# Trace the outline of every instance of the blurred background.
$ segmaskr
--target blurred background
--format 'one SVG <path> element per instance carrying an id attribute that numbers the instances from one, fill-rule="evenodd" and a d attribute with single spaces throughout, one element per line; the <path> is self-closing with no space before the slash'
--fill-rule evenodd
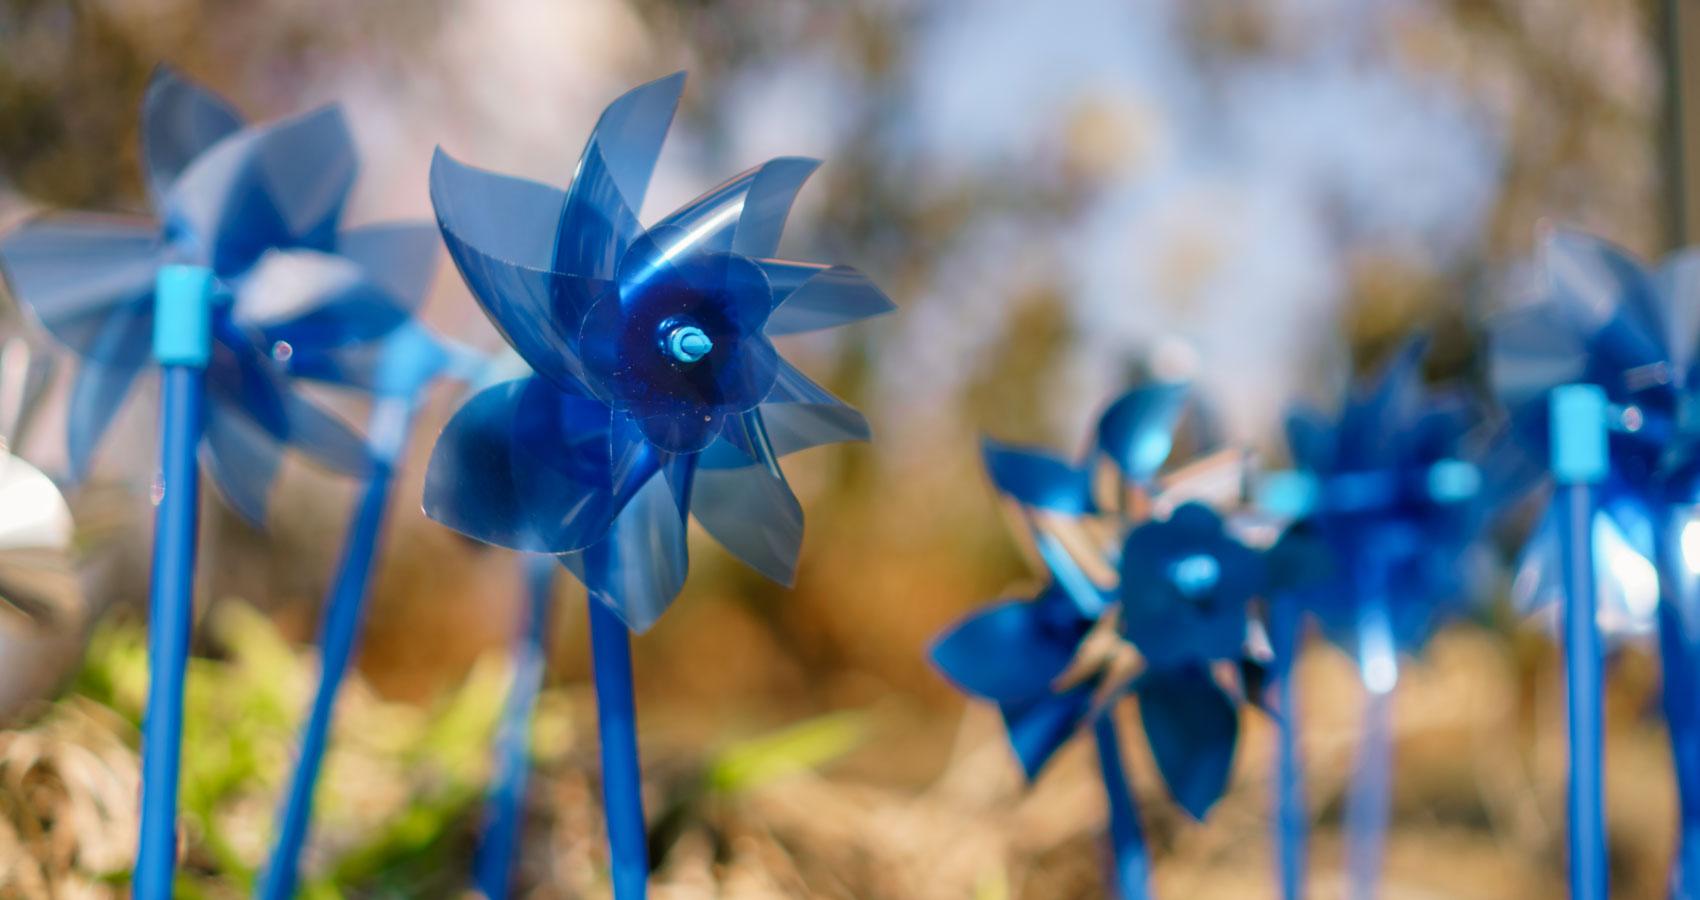
<path id="1" fill-rule="evenodd" d="M 1480 320 L 1512 296 L 1540 228 L 1565 222 L 1655 256 L 1675 241 L 1679 224 L 1668 11 L 1659 0 L 1090 0 L 1070 4 L 728 0 L 377 0 L 0 0 L 0 229 L 43 209 L 145 210 L 135 128 L 150 68 L 169 61 L 261 120 L 336 101 L 347 108 L 364 162 L 350 219 L 430 218 L 425 173 L 435 144 L 478 166 L 564 185 L 599 109 L 628 86 L 683 68 L 692 76 L 646 207 L 649 218 L 776 154 L 825 158 L 788 228 L 785 256 L 856 265 L 898 301 L 899 314 L 786 348 L 803 369 L 869 414 L 875 443 L 806 453 L 790 469 L 810 521 L 796 589 L 770 585 L 703 539 L 682 601 L 635 649 L 659 897 L 1064 898 L 1099 896 L 1101 805 L 1089 751 L 1079 746 L 1025 791 L 994 714 L 965 704 L 925 663 L 928 640 L 959 615 L 1035 580 L 979 471 L 978 434 L 1075 449 L 1100 406 L 1142 369 L 1196 376 L 1226 436 L 1281 462 L 1279 421 L 1295 399 L 1334 406 L 1344 383 L 1416 330 L 1432 333 L 1431 375 L 1476 380 Z M 397 498 L 354 685 L 343 702 L 306 889 L 311 896 L 454 896 L 463 884 L 521 590 L 515 558 L 467 544 L 418 513 L 424 454 L 457 400 L 446 387 L 427 411 Z M 44 627 L 9 623 L 0 650 L 0 897 L 117 897 L 132 846 L 154 399 L 145 383 L 105 446 L 96 482 L 74 496 L 88 609 Z M 1562 893 L 1562 710 L 1555 653 L 1540 626 L 1514 622 L 1500 585 L 1412 671 L 1397 700 L 1397 771 L 1387 897 L 1538 897 Z M 299 463 L 287 469 L 263 534 L 208 496 L 185 783 L 188 885 L 202 897 L 243 896 L 262 858 L 295 727 L 316 673 L 310 642 L 354 487 Z M 532 897 L 601 897 L 594 735 L 581 591 L 563 576 L 520 879 Z M 1202 826 L 1170 806 L 1146 757 L 1132 760 L 1156 854 L 1155 891 L 1166 897 L 1274 896 L 1267 816 L 1271 728 L 1250 714 L 1231 795 Z M 1675 810 L 1652 661 L 1633 639 L 1613 657 L 1608 748 L 1615 895 L 1661 896 Z M 1310 765 L 1315 896 L 1341 894 L 1339 816 L 1361 701 L 1350 665 L 1316 641 L 1301 666 Z M 490 350 L 501 345 L 445 259 L 424 317 L 441 332 Z M 19 450 L 50 473 L 64 469 L 62 411 L 49 401 Z"/>

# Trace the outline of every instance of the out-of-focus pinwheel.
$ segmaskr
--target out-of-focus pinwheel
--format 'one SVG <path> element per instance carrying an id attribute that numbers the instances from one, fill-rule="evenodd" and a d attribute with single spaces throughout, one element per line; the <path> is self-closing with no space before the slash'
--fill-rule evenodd
<path id="1" fill-rule="evenodd" d="M 1526 450 L 1549 466 L 1557 494 L 1525 550 L 1521 573 L 1541 598 L 1562 584 L 1572 751 L 1572 883 L 1578 897 L 1604 897 L 1607 889 L 1601 809 L 1599 708 L 1600 628 L 1612 626 L 1615 611 L 1643 614 L 1655 589 L 1665 706 L 1679 788 L 1680 841 L 1671 882 L 1672 896 L 1700 896 L 1700 617 L 1700 504 L 1700 405 L 1696 365 L 1700 342 L 1700 254 L 1684 250 L 1652 272 L 1622 249 L 1588 235 L 1559 231 L 1544 243 L 1545 281 L 1536 301 L 1503 314 L 1492 328 L 1492 381 Z"/>
<path id="2" fill-rule="evenodd" d="M 1089 724 L 1094 732 L 1109 805 L 1117 891 L 1124 897 L 1145 897 L 1149 864 L 1112 712 L 1121 698 L 1137 692 L 1144 730 L 1170 795 L 1193 817 L 1202 819 L 1225 790 L 1238 733 L 1238 706 L 1246 686 L 1237 678 L 1227 687 L 1219 679 L 1220 662 L 1237 677 L 1248 655 L 1249 603 L 1264 587 L 1264 559 L 1228 533 L 1220 516 L 1191 499 L 1214 474 L 1216 463 L 1164 472 L 1188 393 L 1184 385 L 1158 382 L 1129 391 L 1100 419 L 1095 446 L 1080 464 L 1041 450 L 987 442 L 983 455 L 994 486 L 1016 506 L 1050 575 L 1049 584 L 1033 599 L 1000 603 L 971 615 L 941 636 L 932 649 L 933 662 L 963 691 L 998 704 L 1025 775 L 1033 780 L 1060 746 Z M 1096 498 L 1094 486 L 1106 460 L 1116 473 L 1114 501 Z"/>
<path id="3" fill-rule="evenodd" d="M 427 222 L 340 227 L 340 218 L 357 166 L 343 113 L 333 106 L 265 125 L 246 125 L 225 100 L 161 67 L 149 85 L 142 108 L 142 158 L 155 221 L 56 212 L 33 219 L 0 240 L 0 263 L 13 292 L 53 336 L 81 357 L 67 416 L 71 476 L 78 480 L 88 472 L 95 450 L 139 373 L 151 362 L 156 273 L 170 264 L 209 267 L 222 285 L 213 320 L 203 456 L 209 474 L 233 507 L 254 522 L 263 522 L 268 491 L 287 445 L 338 471 L 361 475 L 369 468 L 363 444 L 352 430 L 301 398 L 290 386 L 284 363 L 295 352 L 315 353 L 380 337 L 404 321 L 428 282 L 435 235 Z"/>
<path id="4" fill-rule="evenodd" d="M 1426 387 L 1421 372 L 1424 341 L 1409 341 L 1378 376 L 1353 388 L 1335 420 L 1301 408 L 1288 417 L 1288 442 L 1296 470 L 1265 483 L 1266 502 L 1295 516 L 1274 552 L 1276 595 L 1272 600 L 1271 631 L 1280 683 L 1282 747 L 1279 823 L 1286 896 L 1303 896 L 1303 812 L 1290 685 L 1290 665 L 1298 652 L 1302 610 L 1314 614 L 1326 636 L 1356 659 L 1367 694 L 1364 732 L 1348 805 L 1349 873 L 1355 897 L 1372 895 L 1378 875 L 1391 764 L 1390 698 L 1398 678 L 1400 653 L 1418 653 L 1434 632 L 1470 596 L 1471 559 L 1479 559 L 1478 539 L 1494 495 L 1481 468 L 1481 413 L 1462 393 Z"/>
<path id="5" fill-rule="evenodd" d="M 433 453 L 424 495 L 427 515 L 475 539 L 527 552 L 556 554 L 588 586 L 590 604 L 616 892 L 623 898 L 642 895 L 647 867 L 631 711 L 628 630 L 648 628 L 678 593 L 686 573 L 685 520 L 692 512 L 714 538 L 762 573 L 787 584 L 793 576 L 802 530 L 802 511 L 777 464 L 781 456 L 810 446 L 868 437 L 863 418 L 779 357 L 771 337 L 840 325 L 892 309 L 884 294 L 852 269 L 774 259 L 786 214 L 815 161 L 784 158 L 750 169 L 644 229 L 636 217 L 683 86 L 682 73 L 633 89 L 604 110 L 567 191 L 464 166 L 439 152 L 432 166 L 431 192 L 444 240 L 477 301 L 535 375 L 490 388 L 469 400 L 448 423 Z"/>
<path id="6" fill-rule="evenodd" d="M 193 573 L 197 447 L 213 480 L 236 509 L 256 522 L 263 520 L 267 495 L 287 446 L 347 474 L 367 474 L 372 468 L 366 446 L 352 430 L 295 393 L 285 363 L 295 352 L 315 353 L 384 336 L 402 323 L 427 280 L 434 237 L 428 225 L 383 225 L 343 230 L 340 218 L 356 168 L 344 117 L 334 106 L 267 125 L 247 126 L 226 102 L 162 67 L 149 85 L 142 110 L 142 160 L 155 222 L 56 214 L 39 217 L 0 240 L 0 265 L 13 292 L 52 335 L 83 358 L 71 395 L 68 443 L 73 476 L 81 476 L 138 373 L 152 361 L 164 368 L 164 454 L 156 534 L 142 827 L 134 889 L 138 898 L 169 896 L 175 857 L 175 800 L 183 667 L 186 662 Z"/>

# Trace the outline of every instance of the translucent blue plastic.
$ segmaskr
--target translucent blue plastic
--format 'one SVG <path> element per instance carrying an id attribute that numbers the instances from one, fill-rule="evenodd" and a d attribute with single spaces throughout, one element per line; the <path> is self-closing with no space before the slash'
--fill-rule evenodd
<path id="1" fill-rule="evenodd" d="M 670 604 L 685 576 L 684 520 L 693 511 L 709 533 L 762 574 L 787 583 L 793 578 L 802 531 L 802 511 L 777 464 L 780 457 L 808 447 L 868 437 L 863 418 L 781 359 L 768 336 L 844 324 L 892 309 L 889 300 L 854 270 L 774 259 L 785 218 L 816 161 L 783 157 L 741 173 L 645 229 L 636 217 L 684 85 L 680 74 L 635 88 L 608 106 L 591 134 L 570 187 L 564 190 L 466 166 L 438 151 L 431 170 L 431 193 L 443 239 L 476 301 L 535 375 L 522 388 L 494 388 L 473 399 L 451 420 L 434 452 L 424 500 L 427 514 L 474 538 L 518 549 L 554 553 L 633 629 L 644 630 Z"/>
<path id="2" fill-rule="evenodd" d="M 1242 656 L 1249 620 L 1249 601 L 1264 592 L 1266 577 L 1264 558 L 1225 532 L 1220 516 L 1200 504 L 1185 504 L 1164 520 L 1148 522 L 1129 532 L 1120 559 L 1120 627 L 1124 636 L 1139 648 L 1152 670 L 1176 668 L 1217 660 L 1236 660 Z"/>
<path id="3" fill-rule="evenodd" d="M 260 520 L 281 453 L 292 447 L 340 471 L 363 472 L 368 464 L 354 431 L 299 397 L 289 383 L 288 361 L 297 354 L 312 358 L 377 340 L 401 324 L 425 291 L 433 269 L 434 234 L 428 225 L 381 225 L 341 230 L 340 218 L 356 169 L 351 137 L 341 113 L 332 107 L 266 125 L 245 125 L 226 102 L 163 68 L 156 72 L 143 102 L 142 156 L 156 223 L 56 214 L 29 222 L 0 240 L 0 266 L 13 292 L 52 335 L 85 359 L 72 390 L 67 443 L 73 478 L 86 475 L 96 448 L 140 370 L 147 365 L 154 304 L 153 277 L 162 265 L 181 263 L 210 267 L 223 285 L 224 300 L 215 307 L 205 438 L 200 452 L 221 492 L 245 515 Z M 318 374 L 336 380 L 337 372 L 326 368 Z"/>

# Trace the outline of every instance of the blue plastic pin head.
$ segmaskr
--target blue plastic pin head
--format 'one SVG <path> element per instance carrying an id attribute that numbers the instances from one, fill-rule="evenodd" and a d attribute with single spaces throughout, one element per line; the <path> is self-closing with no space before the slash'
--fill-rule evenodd
<path id="1" fill-rule="evenodd" d="M 160 268 L 156 278 L 156 303 L 152 353 L 159 364 L 204 368 L 209 361 L 211 344 L 211 310 L 216 287 L 216 279 L 212 269 L 200 266 L 168 265 Z"/>
<path id="2" fill-rule="evenodd" d="M 1301 518 L 1313 512 L 1318 505 L 1320 491 L 1316 479 L 1308 473 L 1296 471 L 1277 471 L 1266 473 L 1256 488 L 1255 506 L 1269 514 L 1285 518 Z"/>
<path id="3" fill-rule="evenodd" d="M 1551 470 L 1556 481 L 1562 484 L 1591 484 L 1604 480 L 1608 467 L 1607 404 L 1605 392 L 1596 384 L 1568 384 L 1553 388 L 1550 399 L 1550 420 Z"/>
<path id="4" fill-rule="evenodd" d="M 711 351 L 714 345 L 712 340 L 699 326 L 686 324 L 675 327 L 670 331 L 667 341 L 667 348 L 671 356 L 681 363 L 690 364 L 699 361 Z"/>

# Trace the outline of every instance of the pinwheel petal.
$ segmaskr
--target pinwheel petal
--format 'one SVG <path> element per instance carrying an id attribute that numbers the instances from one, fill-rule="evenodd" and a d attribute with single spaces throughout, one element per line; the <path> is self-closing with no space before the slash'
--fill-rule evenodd
<path id="1" fill-rule="evenodd" d="M 1058 694 L 1030 700 L 1010 702 L 999 704 L 1010 742 L 1028 782 L 1036 780 L 1045 765 L 1066 742 L 1077 733 L 1087 720 L 1093 707 L 1093 685 L 1083 684 Z"/>
<path id="2" fill-rule="evenodd" d="M 995 487 L 1003 494 L 1026 506 L 1072 515 L 1088 514 L 1095 509 L 1091 496 L 1091 473 L 1043 450 L 1006 444 L 985 438 L 982 442 L 982 453 L 987 471 Z"/>
<path id="3" fill-rule="evenodd" d="M 590 136 L 564 203 L 553 208 L 557 217 L 547 234 L 553 245 L 550 267 L 556 271 L 593 279 L 613 279 L 617 265 L 641 230 L 637 220 L 657 158 L 676 111 L 685 82 L 682 72 L 634 88 L 608 105 Z"/>
<path id="4" fill-rule="evenodd" d="M 396 222 L 362 226 L 344 230 L 337 238 L 336 253 L 361 265 L 368 279 L 385 292 L 392 304 L 408 311 L 416 310 L 427 295 L 435 274 L 438 248 L 440 244 L 438 229 L 428 222 Z"/>
<path id="5" fill-rule="evenodd" d="M 1101 417 L 1098 428 L 1098 448 L 1131 480 L 1144 483 L 1154 477 L 1168 458 L 1173 447 L 1174 432 L 1188 396 L 1190 387 L 1183 383 L 1157 383 L 1139 387 L 1126 393 L 1109 407 Z"/>
<path id="6" fill-rule="evenodd" d="M 206 415 L 205 436 L 200 455 L 209 476 L 227 503 L 252 525 L 259 527 L 265 524 L 270 491 L 280 468 L 283 452 L 283 445 L 254 420 L 213 404 Z"/>
<path id="7" fill-rule="evenodd" d="M 773 389 L 760 409 L 770 443 L 776 455 L 782 457 L 791 453 L 821 445 L 853 441 L 867 441 L 872 437 L 867 421 L 860 413 L 814 382 L 793 366 L 781 359 Z"/>
<path id="8" fill-rule="evenodd" d="M 425 477 L 424 510 L 429 517 L 476 540 L 526 552 L 559 553 L 581 550 L 603 539 L 622 507 L 612 488 L 609 412 L 589 397 L 562 393 L 546 380 L 530 377 L 489 387 L 462 406 L 445 427 L 434 448 Z M 634 493 L 653 479 L 653 462 L 644 474 L 628 475 Z"/>
<path id="9" fill-rule="evenodd" d="M 664 613 L 681 590 L 688 572 L 685 519 L 665 478 L 650 478 L 618 515 L 606 537 L 582 551 L 561 556 L 563 565 L 584 583 L 593 600 L 608 605 L 634 632 L 644 632 Z"/>
<path id="10" fill-rule="evenodd" d="M 156 230 L 150 226 L 91 216 L 53 216 L 33 220 L 0 239 L 0 264 L 10 289 L 50 334 L 82 357 L 122 365 L 136 365 L 149 358 L 151 337 L 145 331 L 133 339 L 144 315 L 151 330 L 151 301 L 156 274 L 166 255 Z M 117 315 L 125 324 L 114 327 L 110 321 Z"/>
<path id="11" fill-rule="evenodd" d="M 164 205 L 168 232 L 224 278 L 242 274 L 267 248 L 298 247 L 326 250 L 334 247 L 337 225 L 356 171 L 352 139 L 340 109 L 328 107 L 268 125 L 246 129 L 226 138 L 196 158 L 174 183 Z"/>
<path id="12" fill-rule="evenodd" d="M 1700 249 L 1689 249 L 1672 255 L 1655 276 L 1664 330 L 1664 342 L 1671 361 L 1674 376 L 1680 379 L 1683 386 L 1690 391 L 1700 388 L 1700 355 L 1696 355 L 1700 348 Z"/>
<path id="13" fill-rule="evenodd" d="M 439 149 L 433 159 L 430 191 L 440 230 L 450 253 L 472 293 L 494 325 L 534 371 L 571 393 L 586 379 L 576 346 L 582 318 L 601 296 L 616 294 L 613 281 L 589 279 L 552 272 L 555 229 L 564 197 L 554 188 L 469 167 L 453 160 Z"/>
<path id="14" fill-rule="evenodd" d="M 896 305 L 865 275 L 848 266 L 828 266 L 769 259 L 758 260 L 772 288 L 774 307 L 764 327 L 768 336 L 778 336 L 824 330 L 893 311 Z"/>
<path id="15" fill-rule="evenodd" d="M 1335 438 L 1333 424 L 1319 411 L 1304 407 L 1299 407 L 1290 411 L 1286 419 L 1285 428 L 1288 445 L 1293 464 L 1302 470 L 1313 471 L 1331 471 L 1334 467 L 1334 448 Z"/>
<path id="16" fill-rule="evenodd" d="M 109 363 L 91 360 L 83 362 L 75 377 L 67 411 L 67 452 L 71 480 L 79 483 L 91 471 L 94 452 L 111 424 L 141 369 L 141 364 Z"/>
<path id="17" fill-rule="evenodd" d="M 1143 726 L 1160 773 L 1174 800 L 1192 817 L 1200 821 L 1227 790 L 1238 733 L 1238 715 L 1234 701 L 1202 666 L 1145 673 L 1136 686 Z"/>
<path id="18" fill-rule="evenodd" d="M 819 160 L 782 156 L 733 177 L 659 221 L 650 231 L 670 234 L 670 240 L 660 248 L 668 258 L 695 252 L 735 253 L 749 257 L 768 257 L 776 253 L 785 221 L 798 190 L 819 165 Z"/>
<path id="19" fill-rule="evenodd" d="M 275 356 L 286 358 L 297 349 L 324 348 L 377 340 L 405 322 L 409 315 L 382 286 L 367 277 L 366 271 L 357 263 L 339 255 L 310 250 L 272 250 L 265 253 L 236 287 L 232 318 L 236 324 L 256 329 Z"/>
<path id="20" fill-rule="evenodd" d="M 929 654 L 933 662 L 948 679 L 969 694 L 1006 704 L 1052 695 L 1054 683 L 1072 663 L 1090 625 L 1064 603 L 1022 600 L 1003 602 L 978 610 L 951 627 L 934 642 Z"/>
<path id="21" fill-rule="evenodd" d="M 1353 391 L 1341 414 L 1335 449 L 1337 466 L 1367 468 L 1397 463 L 1397 448 L 1404 436 L 1400 427 L 1417 409 L 1423 395 L 1423 386 L 1421 366 L 1427 343 L 1424 338 L 1414 338 L 1406 341 L 1364 389 Z"/>
<path id="22" fill-rule="evenodd" d="M 155 68 L 144 96 L 141 118 L 142 157 L 150 194 L 156 206 L 160 206 L 179 174 L 199 155 L 221 140 L 243 128 L 243 120 L 233 107 L 213 92 L 184 78 L 170 67 L 161 65 Z"/>
<path id="23" fill-rule="evenodd" d="M 1627 316 L 1634 330 L 1650 338 L 1664 333 L 1652 280 L 1639 262 L 1627 252 L 1604 240 L 1581 232 L 1559 229 L 1548 237 L 1543 247 L 1543 260 L 1549 279 L 1550 299 L 1570 313 L 1581 328 L 1592 331 L 1604 328 L 1620 316 Z"/>
<path id="24" fill-rule="evenodd" d="M 768 578 L 786 586 L 793 585 L 803 532 L 803 511 L 780 468 L 760 411 L 749 411 L 728 424 L 725 433 L 735 439 L 729 442 L 751 463 L 746 467 L 699 470 L 691 498 L 691 509 L 705 529 L 732 554 Z"/>
<path id="25" fill-rule="evenodd" d="M 379 341 L 323 347 L 295 347 L 286 359 L 289 376 L 350 388 L 385 397 L 411 397 L 439 376 L 450 374 L 458 362 L 453 352 L 431 333 L 410 319 Z"/>

